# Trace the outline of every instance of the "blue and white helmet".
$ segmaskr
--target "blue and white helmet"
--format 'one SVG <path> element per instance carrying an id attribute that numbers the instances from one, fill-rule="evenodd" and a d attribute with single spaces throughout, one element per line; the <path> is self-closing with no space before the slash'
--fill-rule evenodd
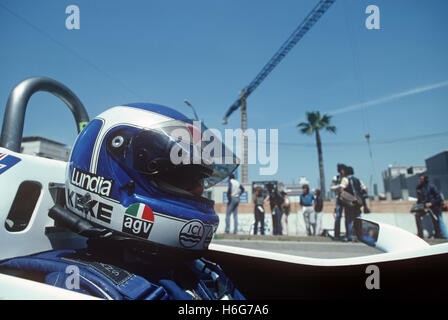
<path id="1" fill-rule="evenodd" d="M 217 228 L 219 220 L 214 210 L 213 201 L 202 197 L 203 190 L 219 182 L 236 169 L 238 161 L 228 149 L 214 150 L 210 157 L 211 144 L 206 142 L 202 138 L 206 128 L 198 122 L 190 120 L 184 115 L 170 108 L 160 105 L 139 103 L 114 107 L 102 113 L 88 124 L 81 132 L 76 140 L 71 153 L 66 178 L 66 202 L 68 209 L 97 226 L 101 226 L 110 230 L 117 234 L 164 246 L 196 250 L 207 249 Z M 211 141 L 216 147 L 220 142 L 214 137 Z M 207 150 L 208 158 L 201 155 Z M 218 157 L 226 156 L 225 160 Z"/>

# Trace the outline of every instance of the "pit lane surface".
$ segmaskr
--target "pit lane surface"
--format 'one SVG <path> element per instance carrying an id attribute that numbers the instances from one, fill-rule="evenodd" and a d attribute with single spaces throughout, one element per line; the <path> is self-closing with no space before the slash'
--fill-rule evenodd
<path id="1" fill-rule="evenodd" d="M 319 258 L 339 258 L 356 257 L 382 253 L 380 250 L 373 248 L 361 243 L 324 242 L 294 241 L 279 241 L 257 240 L 218 239 L 214 239 L 213 243 L 244 248 L 268 251 L 293 255 L 306 257 Z"/>

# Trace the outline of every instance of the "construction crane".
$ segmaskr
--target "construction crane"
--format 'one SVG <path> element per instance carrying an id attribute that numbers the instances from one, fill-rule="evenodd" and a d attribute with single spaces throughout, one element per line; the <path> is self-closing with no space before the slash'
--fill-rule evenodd
<path id="1" fill-rule="evenodd" d="M 251 93 L 258 87 L 269 74 L 282 60 L 297 43 L 311 28 L 336 0 L 321 0 L 312 10 L 284 43 L 258 74 L 250 84 L 241 90 L 240 96 L 231 106 L 226 113 L 222 121 L 224 125 L 228 123 L 228 117 L 241 106 L 241 132 L 242 136 L 241 141 L 242 150 L 241 183 L 248 183 L 248 164 L 247 137 L 246 133 L 247 129 L 247 119 L 246 100 Z"/>

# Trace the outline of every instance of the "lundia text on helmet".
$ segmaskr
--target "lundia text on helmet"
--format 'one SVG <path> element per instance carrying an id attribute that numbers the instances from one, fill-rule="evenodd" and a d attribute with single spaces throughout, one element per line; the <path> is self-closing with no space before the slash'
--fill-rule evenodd
<path id="1" fill-rule="evenodd" d="M 78 168 L 74 167 L 72 172 L 71 179 L 71 183 L 76 186 L 88 191 L 104 196 L 108 197 L 110 194 L 112 189 L 113 181 L 112 179 L 108 179 L 98 175 L 92 173 L 86 172 Z"/>
<path id="2" fill-rule="evenodd" d="M 225 143 L 223 141 L 221 132 L 217 129 L 206 129 L 201 133 L 201 121 L 194 121 L 193 126 L 198 130 L 192 130 L 191 134 L 187 130 L 181 129 L 174 130 L 171 134 L 172 137 L 183 143 L 174 144 L 170 151 L 170 159 L 173 164 L 221 164 L 242 164 L 245 160 L 241 157 L 242 135 L 242 129 L 224 129 Z M 267 137 L 267 129 L 261 129 L 255 130 L 250 128 L 244 132 L 247 139 L 247 164 L 260 164 L 259 175 L 275 175 L 278 169 L 278 129 L 269 129 L 269 137 Z M 191 145 L 191 148 L 186 148 L 185 145 Z M 267 149 L 269 143 L 269 154 Z M 235 158 L 234 153 L 239 157 Z"/>

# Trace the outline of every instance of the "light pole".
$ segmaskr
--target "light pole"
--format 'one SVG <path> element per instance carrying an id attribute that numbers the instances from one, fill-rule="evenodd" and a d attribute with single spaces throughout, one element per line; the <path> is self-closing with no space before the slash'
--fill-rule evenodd
<path id="1" fill-rule="evenodd" d="M 193 105 L 186 99 L 184 99 L 184 103 L 190 107 L 191 107 L 194 113 L 196 120 L 199 121 L 199 118 Z"/>
<path id="2" fill-rule="evenodd" d="M 371 187 L 374 185 L 374 181 L 376 172 L 374 163 L 372 151 L 370 141 L 370 137 L 371 137 L 369 133 L 368 132 L 365 136 L 368 146 L 370 159 L 371 161 L 372 172 L 370 180 L 369 189 L 370 187 L 370 192 L 372 192 L 375 200 L 376 196 L 374 190 L 375 188 Z"/>

